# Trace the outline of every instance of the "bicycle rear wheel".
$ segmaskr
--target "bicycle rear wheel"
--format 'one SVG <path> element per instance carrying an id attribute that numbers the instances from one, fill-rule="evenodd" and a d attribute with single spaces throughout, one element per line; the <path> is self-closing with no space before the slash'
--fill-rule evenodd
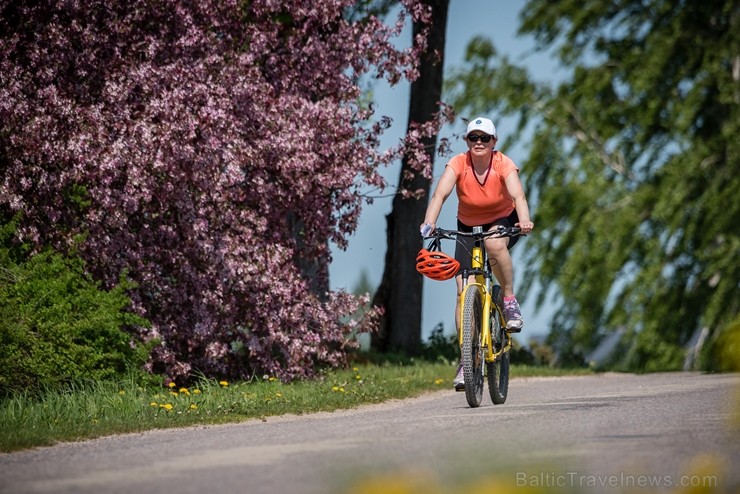
<path id="1" fill-rule="evenodd" d="M 462 327 L 462 359 L 464 371 L 465 391 L 467 401 L 470 407 L 477 407 L 481 405 L 484 382 L 484 360 L 483 347 L 481 343 L 481 324 L 482 304 L 479 290 L 472 286 L 466 289 L 463 302 Z"/>
<path id="2" fill-rule="evenodd" d="M 507 351 L 498 356 L 495 361 L 486 363 L 489 392 L 491 399 L 494 404 L 501 404 L 505 403 L 508 392 L 509 369 L 510 363 L 510 353 Z M 492 296 L 495 303 L 492 308 L 491 319 L 491 333 L 494 353 L 498 352 L 506 345 L 507 341 L 506 329 L 501 323 L 501 318 L 499 312 L 503 306 L 503 302 L 501 290 L 499 286 L 494 286 Z"/>

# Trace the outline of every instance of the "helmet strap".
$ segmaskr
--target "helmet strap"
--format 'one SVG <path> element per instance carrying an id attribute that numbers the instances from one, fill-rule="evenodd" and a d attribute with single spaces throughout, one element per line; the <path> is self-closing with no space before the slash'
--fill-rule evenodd
<path id="1" fill-rule="evenodd" d="M 441 241 L 439 237 L 435 237 L 435 238 L 431 240 L 427 249 L 428 250 L 433 252 L 434 251 L 440 251 L 441 249 Z"/>

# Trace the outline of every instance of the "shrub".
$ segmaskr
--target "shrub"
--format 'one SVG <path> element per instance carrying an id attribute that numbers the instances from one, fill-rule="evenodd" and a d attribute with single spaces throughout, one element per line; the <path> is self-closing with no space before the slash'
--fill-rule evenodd
<path id="1" fill-rule="evenodd" d="M 444 335 L 444 326 L 440 321 L 433 329 L 429 337 L 428 341 L 422 344 L 422 357 L 429 361 L 434 362 L 438 361 L 447 362 L 456 362 L 459 358 L 459 346 L 456 332 L 450 335 Z"/>
<path id="2" fill-rule="evenodd" d="M 83 379 L 104 379 L 122 376 L 142 367 L 149 351 L 140 344 L 133 344 L 131 336 L 124 330 L 129 327 L 146 325 L 146 320 L 125 311 L 130 302 L 125 293 L 129 285 L 124 281 L 110 291 L 101 290 L 84 272 L 82 261 L 76 257 L 67 257 L 50 250 L 24 257 L 21 247 L 9 245 L 9 232 L 14 228 L 12 223 L 3 227 L 0 233 L 0 351 L 0 395 L 16 390 L 58 385 L 67 382 Z"/>

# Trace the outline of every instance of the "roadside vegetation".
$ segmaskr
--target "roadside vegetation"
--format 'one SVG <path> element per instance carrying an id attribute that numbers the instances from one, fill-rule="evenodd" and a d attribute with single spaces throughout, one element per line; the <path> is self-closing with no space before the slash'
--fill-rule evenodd
<path id="1" fill-rule="evenodd" d="M 0 450 L 5 452 L 53 444 L 62 441 L 74 441 L 115 434 L 138 432 L 154 429 L 230 423 L 288 414 L 302 414 L 351 408 L 389 400 L 413 397 L 432 391 L 450 389 L 455 364 L 441 360 L 435 363 L 422 360 L 391 363 L 362 363 L 347 369 L 327 371 L 315 379 L 285 383 L 271 376 L 263 376 L 247 382 L 218 381 L 203 378 L 186 387 L 144 385 L 134 374 L 128 379 L 84 382 L 34 393 L 28 392 L 15 393 L 0 400 Z M 512 366 L 512 376 L 559 375 L 572 372 L 544 367 Z"/>

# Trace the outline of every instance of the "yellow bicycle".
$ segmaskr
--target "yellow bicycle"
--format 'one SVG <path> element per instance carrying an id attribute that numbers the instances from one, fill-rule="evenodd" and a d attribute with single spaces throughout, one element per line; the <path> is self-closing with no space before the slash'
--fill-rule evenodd
<path id="1" fill-rule="evenodd" d="M 494 404 L 502 404 L 506 401 L 508 390 L 510 356 L 509 351 L 512 345 L 511 335 L 506 329 L 506 323 L 503 313 L 503 298 L 501 288 L 495 281 L 484 245 L 485 239 L 491 237 L 512 237 L 520 234 L 520 229 L 516 227 L 507 228 L 500 226 L 496 229 L 485 232 L 482 227 L 474 227 L 472 232 L 464 232 L 437 228 L 428 238 L 432 238 L 432 245 L 439 246 L 440 239 L 454 239 L 460 236 L 473 237 L 474 245 L 471 252 L 471 269 L 463 269 L 463 287 L 460 297 L 460 325 L 458 337 L 463 367 L 466 399 L 470 407 L 479 407 L 482 401 L 485 376 L 487 376 L 490 397 Z"/>

